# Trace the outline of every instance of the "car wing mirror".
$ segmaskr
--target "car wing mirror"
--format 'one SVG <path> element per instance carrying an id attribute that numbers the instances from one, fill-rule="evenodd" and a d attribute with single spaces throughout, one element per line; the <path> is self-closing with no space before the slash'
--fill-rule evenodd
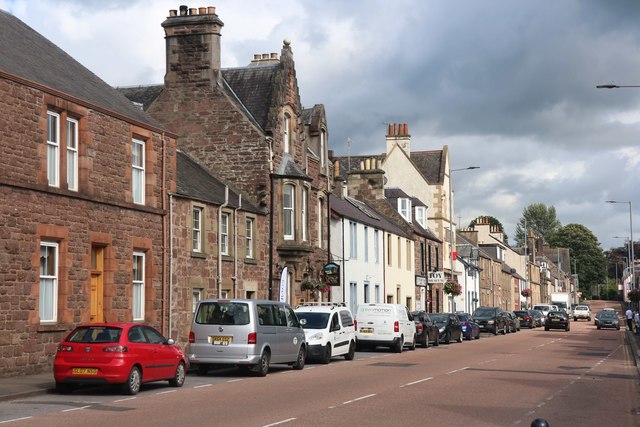
<path id="1" fill-rule="evenodd" d="M 166 339 L 166 344 L 169 345 L 174 345 L 175 343 L 176 342 L 172 339 L 170 337 L 167 341 Z"/>

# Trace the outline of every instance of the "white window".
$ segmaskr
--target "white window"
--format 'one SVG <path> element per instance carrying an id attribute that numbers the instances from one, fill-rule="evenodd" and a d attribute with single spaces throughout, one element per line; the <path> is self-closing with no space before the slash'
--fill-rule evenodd
<path id="1" fill-rule="evenodd" d="M 416 220 L 420 226 L 426 229 L 427 228 L 426 213 L 426 207 L 422 206 L 419 206 L 415 208 L 415 214 Z"/>
<path id="2" fill-rule="evenodd" d="M 246 238 L 245 242 L 246 246 L 246 253 L 245 258 L 253 258 L 253 248 L 254 242 L 253 238 L 254 220 L 253 218 L 246 218 Z"/>
<path id="3" fill-rule="evenodd" d="M 364 261 L 367 262 L 369 261 L 369 244 L 368 239 L 369 229 L 366 225 L 364 228 Z"/>
<path id="4" fill-rule="evenodd" d="M 350 221 L 349 225 L 350 227 L 350 259 L 357 259 L 357 223 Z"/>
<path id="5" fill-rule="evenodd" d="M 320 164 L 321 170 L 323 170 L 325 166 L 325 154 L 326 135 L 326 131 L 322 128 L 320 135 L 320 154 L 319 152 L 320 160 Z"/>
<path id="6" fill-rule="evenodd" d="M 324 213 L 323 215 L 324 207 L 324 203 L 323 199 L 319 198 L 318 201 L 318 247 L 322 248 L 323 246 L 323 223 Z"/>
<path id="7" fill-rule="evenodd" d="M 398 201 L 398 211 L 404 219 L 408 221 L 409 222 L 411 222 L 411 203 L 410 199 L 406 198 L 399 198 Z"/>
<path id="8" fill-rule="evenodd" d="M 47 152 L 47 171 L 48 185 L 54 187 L 59 187 L 59 152 L 60 148 L 59 145 L 60 131 L 59 118 L 60 120 L 59 114 L 49 111 L 48 112 Z"/>
<path id="9" fill-rule="evenodd" d="M 285 114 L 284 117 L 284 127 L 283 138 L 284 150 L 285 154 L 290 152 L 291 132 L 291 118 L 289 114 Z"/>
<path id="10" fill-rule="evenodd" d="M 370 303 L 370 287 L 369 283 L 365 282 L 364 285 L 364 303 Z"/>
<path id="11" fill-rule="evenodd" d="M 295 231 L 294 233 L 295 225 L 295 211 L 294 206 L 295 199 L 294 194 L 295 186 L 288 184 L 284 185 L 283 200 L 283 208 L 284 240 L 295 240 Z"/>
<path id="12" fill-rule="evenodd" d="M 195 252 L 202 252 L 202 215 L 203 209 L 200 207 L 193 207 L 192 230 L 192 250 Z"/>
<path id="13" fill-rule="evenodd" d="M 67 185 L 69 190 L 76 191 L 78 190 L 78 121 L 67 117 Z"/>
<path id="14" fill-rule="evenodd" d="M 380 292 L 380 285 L 376 284 L 375 287 L 375 303 L 379 303 L 381 302 L 380 297 L 381 299 Z"/>
<path id="15" fill-rule="evenodd" d="M 145 142 L 137 139 L 132 139 L 132 186 L 133 202 L 137 204 L 145 204 Z"/>
<path id="16" fill-rule="evenodd" d="M 58 244 L 54 242 L 41 242 L 40 247 L 40 282 L 39 309 L 40 323 L 57 322 L 58 282 Z"/>
<path id="17" fill-rule="evenodd" d="M 134 252 L 133 257 L 132 303 L 133 321 L 139 321 L 144 320 L 145 306 L 145 254 L 140 252 Z"/>
<path id="18" fill-rule="evenodd" d="M 192 313 L 196 314 L 195 313 L 197 306 L 197 305 L 202 298 L 202 295 L 203 289 L 199 288 L 193 288 L 192 291 Z"/>
<path id="19" fill-rule="evenodd" d="M 308 192 L 307 188 L 302 188 L 301 211 L 301 235 L 302 241 L 307 241 L 307 229 L 308 219 L 307 204 Z"/>
<path id="20" fill-rule="evenodd" d="M 222 255 L 229 255 L 229 214 L 225 213 L 222 213 L 220 221 L 220 251 Z"/>
<path id="21" fill-rule="evenodd" d="M 379 265 L 380 260 L 379 243 L 379 232 L 378 230 L 374 230 L 374 249 L 375 263 Z"/>

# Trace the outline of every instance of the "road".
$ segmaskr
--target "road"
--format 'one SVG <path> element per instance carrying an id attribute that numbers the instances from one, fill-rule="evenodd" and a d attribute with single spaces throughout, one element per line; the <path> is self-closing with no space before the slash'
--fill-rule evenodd
<path id="1" fill-rule="evenodd" d="M 552 426 L 640 426 L 639 376 L 624 340 L 624 330 L 596 330 L 591 321 L 571 322 L 571 331 L 524 330 L 504 336 L 482 335 L 482 339 L 396 354 L 384 350 L 357 353 L 354 362 L 336 358 L 329 365 L 309 364 L 300 372 L 287 367 L 274 367 L 266 378 L 255 378 L 231 369 L 201 377 L 190 375 L 184 387 L 176 390 L 163 384 L 148 385 L 135 397 L 120 396 L 115 389 L 85 389 L 66 396 L 54 394 L 0 404 L 0 421 L 12 426 L 83 426 L 100 423 L 102 419 L 112 425 L 197 426 L 344 426 L 365 425 L 374 426 L 423 425 L 446 426 L 528 426 L 534 418 L 546 418 Z"/>

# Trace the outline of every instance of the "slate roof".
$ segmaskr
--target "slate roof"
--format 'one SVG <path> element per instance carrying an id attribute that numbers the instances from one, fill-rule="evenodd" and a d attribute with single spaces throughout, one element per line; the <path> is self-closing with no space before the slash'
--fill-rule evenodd
<path id="1" fill-rule="evenodd" d="M 445 168 L 442 150 L 436 150 L 432 151 L 411 152 L 411 159 L 418 169 L 427 179 L 430 184 L 443 184 L 444 182 Z"/>
<path id="2" fill-rule="evenodd" d="M 279 63 L 274 65 L 264 65 L 249 67 L 222 69 L 222 76 L 237 97 L 248 110 L 263 130 L 269 129 L 269 111 L 275 85 L 275 78 L 280 65 Z"/>
<path id="3" fill-rule="evenodd" d="M 158 97 L 164 88 L 164 85 L 147 85 L 145 86 L 120 87 L 116 87 L 116 89 L 131 101 L 142 105 L 143 110 L 147 111 L 152 102 Z"/>
<path id="4" fill-rule="evenodd" d="M 176 193 L 185 197 L 217 205 L 223 204 L 225 200 L 225 184 L 181 150 L 177 150 L 177 172 Z M 238 208 L 240 200 L 239 196 L 239 192 L 229 188 L 229 201 L 228 206 L 232 208 Z M 247 198 L 242 197 L 242 210 L 262 214 L 265 213 L 250 203 Z"/>
<path id="5" fill-rule="evenodd" d="M 53 43 L 12 15 L 0 9 L 0 70 L 16 76 L 36 83 L 87 103 L 91 107 L 100 107 L 105 110 L 117 113 L 141 123 L 156 128 L 163 129 L 162 125 L 144 112 L 136 107 L 117 91 L 86 68 Z"/>
<path id="6" fill-rule="evenodd" d="M 312 181 L 312 178 L 308 176 L 288 153 L 284 153 L 277 174 L 283 176 L 302 179 Z"/>
<path id="7" fill-rule="evenodd" d="M 342 198 L 330 193 L 330 202 L 331 210 L 338 215 L 385 231 L 408 238 L 412 237 L 386 217 L 374 209 L 369 205 L 361 201 L 350 198 Z M 374 218 L 363 211 L 358 205 L 364 205 L 369 210 L 378 218 Z"/>

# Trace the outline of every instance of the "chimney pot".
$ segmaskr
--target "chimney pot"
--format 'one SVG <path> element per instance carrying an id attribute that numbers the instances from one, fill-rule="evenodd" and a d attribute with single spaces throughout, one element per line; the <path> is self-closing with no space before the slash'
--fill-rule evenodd
<path id="1" fill-rule="evenodd" d="M 198 14 L 206 14 L 207 12 L 207 8 L 205 7 L 199 7 L 198 10 Z"/>
<path id="2" fill-rule="evenodd" d="M 189 15 L 197 15 L 197 8 L 190 8 L 189 11 Z"/>
<path id="3" fill-rule="evenodd" d="M 188 6 L 184 5 L 181 5 L 179 8 L 180 12 L 180 16 L 184 16 L 187 15 L 188 10 Z"/>
<path id="4" fill-rule="evenodd" d="M 216 12 L 216 8 L 214 7 L 207 7 L 207 13 L 210 14 L 215 14 Z"/>
<path id="5" fill-rule="evenodd" d="M 256 61 L 260 60 L 261 56 L 260 54 L 254 54 L 254 60 Z"/>
<path id="6" fill-rule="evenodd" d="M 265 54 L 267 53 L 263 54 L 262 55 L 262 59 L 269 59 L 269 54 Z"/>
<path id="7" fill-rule="evenodd" d="M 388 129 L 387 134 L 388 136 L 392 136 L 392 125 L 390 122 L 388 125 Z"/>
<path id="8" fill-rule="evenodd" d="M 170 17 L 174 17 L 177 16 L 177 10 L 173 9 L 169 11 L 169 15 Z"/>
<path id="9" fill-rule="evenodd" d="M 408 124 L 406 123 L 404 123 L 404 136 L 408 136 Z"/>
<path id="10" fill-rule="evenodd" d="M 271 53 L 271 59 L 277 59 L 277 53 Z"/>

